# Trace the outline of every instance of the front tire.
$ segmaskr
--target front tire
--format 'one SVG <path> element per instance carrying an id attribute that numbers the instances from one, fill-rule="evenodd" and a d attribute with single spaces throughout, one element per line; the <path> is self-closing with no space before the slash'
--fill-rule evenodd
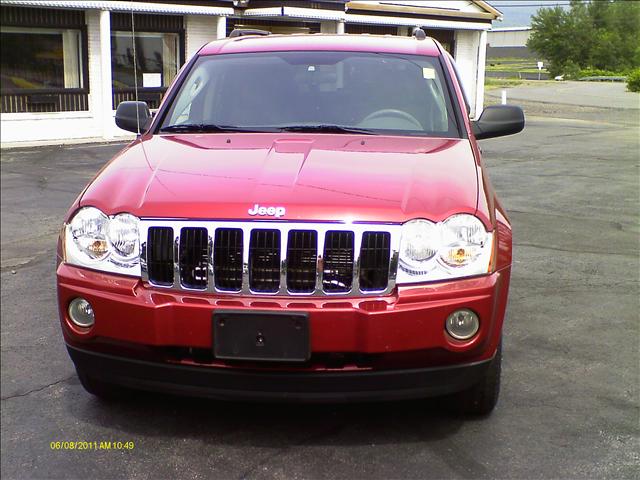
<path id="1" fill-rule="evenodd" d="M 502 343 L 500 341 L 495 355 L 481 381 L 470 388 L 466 390 L 450 396 L 450 405 L 455 413 L 463 415 L 484 416 L 490 414 L 496 406 L 499 397 L 501 373 L 501 347 Z"/>

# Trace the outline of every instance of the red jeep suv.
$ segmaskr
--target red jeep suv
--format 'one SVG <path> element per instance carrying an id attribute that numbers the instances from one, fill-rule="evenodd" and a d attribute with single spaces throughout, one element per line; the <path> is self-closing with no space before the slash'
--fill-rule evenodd
<path id="1" fill-rule="evenodd" d="M 266 35 L 237 31 L 229 38 L 207 44 L 181 69 L 154 116 L 143 101 L 119 104 L 115 120 L 121 128 L 139 133 L 138 137 L 105 166 L 80 195 L 67 214 L 59 241 L 57 275 L 59 311 L 64 339 L 84 388 L 102 398 L 133 388 L 229 399 L 304 401 L 379 400 L 446 395 L 459 412 L 486 414 L 494 408 L 499 391 L 502 329 L 510 280 L 512 241 L 511 226 L 488 181 L 475 140 L 520 132 L 524 126 L 523 110 L 513 106 L 488 106 L 477 121 L 469 121 L 469 109 L 452 59 L 436 41 L 421 35 L 410 38 L 360 35 Z"/>

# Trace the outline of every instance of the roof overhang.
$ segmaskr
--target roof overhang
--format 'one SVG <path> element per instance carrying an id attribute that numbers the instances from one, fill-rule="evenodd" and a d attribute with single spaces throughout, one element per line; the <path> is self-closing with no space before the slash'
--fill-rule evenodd
<path id="1" fill-rule="evenodd" d="M 531 31 L 532 27 L 528 26 L 530 27 L 511 27 L 493 28 L 489 31 L 494 32 L 514 32 L 527 31 Z"/>
<path id="2" fill-rule="evenodd" d="M 436 29 L 465 30 L 490 30 L 491 24 L 487 22 L 472 22 L 466 21 L 444 20 L 413 17 L 397 17 L 373 15 L 351 14 L 346 14 L 346 23 L 353 23 L 402 26 L 421 27 Z"/>
<path id="3" fill-rule="evenodd" d="M 71 9 L 90 10 L 92 9 L 114 11 L 159 14 L 194 15 L 206 15 L 229 16 L 234 14 L 234 8 L 191 5 L 170 4 L 127 1 L 61 0 L 0 0 L 0 4 L 10 6 L 55 8 L 60 9 Z"/>
<path id="4" fill-rule="evenodd" d="M 256 8 L 250 8 L 243 11 L 242 17 L 284 17 L 319 20 L 336 21 L 345 21 L 345 14 L 343 11 L 316 9 L 298 7 L 280 6 L 278 7 Z"/>
<path id="5" fill-rule="evenodd" d="M 394 14 L 417 15 L 430 15 L 442 17 L 448 17 L 483 20 L 490 21 L 503 18 L 501 12 L 490 6 L 487 2 L 472 0 L 472 3 L 484 11 L 473 12 L 469 11 L 463 11 L 451 8 L 438 8 L 430 6 L 406 5 L 367 1 L 350 1 L 346 3 L 346 11 L 352 10 L 376 12 Z"/>
<path id="6" fill-rule="evenodd" d="M 490 5 L 487 1 L 479 0 L 473 0 L 473 2 L 481 8 L 485 10 L 494 15 L 494 19 L 501 20 L 502 20 L 503 16 L 502 12 Z"/>

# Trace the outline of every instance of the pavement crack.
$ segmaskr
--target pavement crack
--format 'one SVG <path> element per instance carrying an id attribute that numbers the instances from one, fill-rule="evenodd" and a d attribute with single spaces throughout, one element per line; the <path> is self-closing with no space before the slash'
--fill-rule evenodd
<path id="1" fill-rule="evenodd" d="M 548 250 L 565 252 L 570 253 L 581 253 L 603 255 L 608 255 L 628 257 L 632 257 L 637 258 L 637 254 L 633 254 L 620 252 L 596 251 L 587 250 L 581 249 L 577 250 L 538 244 L 532 243 L 514 243 L 513 245 L 517 247 L 528 247 L 541 249 Z"/>
<path id="2" fill-rule="evenodd" d="M 551 173 L 547 174 L 539 173 L 533 173 L 525 174 L 526 176 L 530 176 L 544 178 L 565 178 L 569 177 L 576 178 L 584 178 L 598 180 L 617 181 L 609 177 L 604 176 L 600 176 L 580 174 L 572 174 L 561 172 L 563 173 Z"/>
<path id="3" fill-rule="evenodd" d="M 17 270 L 25 267 L 29 267 L 37 263 L 38 263 L 44 259 L 51 258 L 51 254 L 45 250 L 41 252 L 37 252 L 35 256 L 28 258 L 16 258 L 8 259 L 7 261 L 0 264 L 0 272 L 3 272 Z"/>
<path id="4" fill-rule="evenodd" d="M 68 377 L 51 383 L 44 386 L 33 389 L 23 393 L 11 395 L 5 397 L 1 397 L 0 400 L 3 401 L 21 397 L 25 397 L 31 394 L 39 392 L 51 387 L 67 381 L 75 377 L 75 374 Z"/>

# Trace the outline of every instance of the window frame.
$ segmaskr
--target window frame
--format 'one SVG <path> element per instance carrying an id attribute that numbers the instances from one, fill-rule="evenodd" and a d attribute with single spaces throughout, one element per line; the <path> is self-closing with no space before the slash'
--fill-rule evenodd
<path id="1" fill-rule="evenodd" d="M 135 34 L 144 33 L 157 34 L 172 33 L 178 35 L 177 63 L 176 76 L 171 83 L 175 83 L 186 60 L 186 48 L 185 19 L 183 15 L 163 16 L 135 12 L 134 17 Z M 151 108 L 159 108 L 164 96 L 171 84 L 163 87 L 138 87 L 138 100 L 148 102 Z M 120 32 L 131 34 L 131 13 L 112 12 L 111 33 Z M 135 99 L 135 87 L 119 88 L 114 88 L 112 83 L 111 87 L 112 109 L 116 109 L 119 102 Z M 170 20 L 174 23 L 159 22 L 156 17 L 160 17 L 164 20 Z"/>
<path id="2" fill-rule="evenodd" d="M 204 58 L 212 58 L 222 56 L 249 54 L 254 53 L 258 54 L 263 53 L 277 53 L 282 51 L 276 50 L 272 51 L 263 51 L 219 54 L 203 55 L 195 54 L 190 60 L 181 73 L 174 81 L 170 91 L 169 97 L 165 99 L 157 113 L 155 119 L 148 132 L 152 134 L 159 134 L 161 129 L 167 118 L 173 111 L 176 98 L 181 91 L 184 83 L 197 63 Z M 443 80 L 443 85 L 448 95 L 447 105 L 451 107 L 452 113 L 447 110 L 447 114 L 454 113 L 451 119 L 454 125 L 455 136 L 451 137 L 442 135 L 436 135 L 437 138 L 448 138 L 467 139 L 468 137 L 464 124 L 461 118 L 461 109 L 449 71 L 443 57 L 442 49 L 440 54 L 435 56 L 429 56 L 439 65 Z M 430 135 L 413 134 L 399 131 L 396 134 L 391 131 L 376 133 L 376 135 L 403 136 L 416 138 L 423 137 L 429 137 Z M 366 51 L 359 51 L 339 50 L 340 53 L 367 53 L 374 54 L 380 52 Z M 383 52 L 392 55 L 411 55 L 408 54 L 389 52 Z M 309 50 L 315 52 L 319 52 L 316 50 Z"/>
<path id="3" fill-rule="evenodd" d="M 135 34 L 136 38 L 144 38 L 145 34 L 148 38 L 162 38 L 163 35 L 176 35 L 176 76 L 184 62 L 180 44 L 181 40 L 179 32 L 164 32 L 142 31 L 136 31 Z M 131 38 L 131 32 L 120 30 L 113 30 L 110 35 L 111 39 L 115 36 L 116 37 Z M 112 70 L 112 89 L 114 92 L 118 90 L 125 90 L 125 91 L 136 88 L 134 86 L 120 87 L 113 87 L 113 50 L 112 48 L 111 57 L 112 62 L 111 66 Z M 138 86 L 138 90 L 155 89 L 167 89 L 171 82 L 169 84 L 158 87 L 150 87 Z"/>
<path id="4" fill-rule="evenodd" d="M 88 38 L 86 24 L 82 27 L 48 26 L 41 26 L 33 27 L 14 25 L 7 25 L 2 28 L 3 33 L 41 33 L 48 34 L 44 31 L 54 31 L 59 32 L 63 30 L 74 30 L 79 32 L 80 48 L 78 59 L 81 63 L 79 70 L 80 80 L 81 87 L 55 87 L 31 89 L 11 88 L 4 88 L 0 89 L 0 95 L 51 95 L 65 93 L 82 93 L 86 94 L 90 93 L 89 75 Z"/>

